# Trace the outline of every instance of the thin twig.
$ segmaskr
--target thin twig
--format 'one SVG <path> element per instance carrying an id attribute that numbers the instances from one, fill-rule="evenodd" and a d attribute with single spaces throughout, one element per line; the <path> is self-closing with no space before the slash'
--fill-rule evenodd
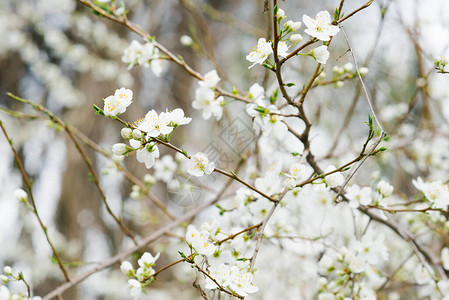
<path id="1" fill-rule="evenodd" d="M 37 219 L 39 224 L 42 229 L 47 241 L 51 248 L 54 256 L 55 257 L 62 272 L 64 276 L 66 281 L 70 281 L 69 275 L 60 257 L 55 248 L 53 243 L 50 238 L 47 231 L 47 227 L 46 227 L 41 219 L 36 206 L 32 190 L 32 185 L 28 177 L 22 164 L 19 156 L 13 144 L 12 139 L 10 139 L 4 126 L 2 120 L 0 120 L 0 126 L 6 139 L 7 139 L 14 156 L 16 162 L 28 191 L 29 196 L 32 209 Z"/>

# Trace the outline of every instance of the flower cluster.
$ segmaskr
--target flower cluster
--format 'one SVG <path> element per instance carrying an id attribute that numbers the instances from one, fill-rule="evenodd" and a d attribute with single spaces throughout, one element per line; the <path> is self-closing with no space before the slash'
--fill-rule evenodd
<path id="1" fill-rule="evenodd" d="M 195 94 L 195 99 L 192 103 L 192 107 L 198 110 L 202 110 L 202 114 L 203 118 L 207 120 L 213 115 L 217 120 L 221 119 L 223 111 L 224 100 L 223 96 L 216 97 L 215 88 L 220 79 L 215 69 L 205 74 L 204 79 L 199 82 L 200 87 L 197 88 Z"/>
<path id="2" fill-rule="evenodd" d="M 335 36 L 339 31 L 339 27 L 332 25 L 332 21 L 328 11 L 322 11 L 317 14 L 315 19 L 303 14 L 303 21 L 307 28 L 305 32 L 313 37 L 323 41 L 329 41 L 331 36 Z M 286 57 L 289 46 L 288 41 L 291 43 L 297 43 L 303 40 L 302 34 L 294 33 L 299 30 L 302 24 L 301 22 L 296 22 L 289 20 L 284 23 L 279 33 L 280 41 L 279 39 L 277 52 L 279 57 Z M 252 68 L 256 64 L 264 65 L 262 64 L 266 63 L 270 64 L 268 58 L 273 52 L 273 46 L 271 42 L 264 39 L 266 38 L 260 38 L 257 44 L 253 49 L 246 57 L 249 62 L 254 63 L 248 68 Z M 326 64 L 330 54 L 326 45 L 323 45 L 313 49 L 307 54 L 322 64 Z M 277 9 L 276 16 L 279 24 L 285 17 L 286 19 L 285 13 L 282 9 Z"/>
<path id="3" fill-rule="evenodd" d="M 219 240 L 227 237 L 227 235 L 223 234 L 217 221 L 214 217 L 210 222 L 203 223 L 198 231 L 193 225 L 190 225 L 186 234 L 186 242 L 191 249 L 192 262 L 196 255 L 203 255 L 209 258 L 209 262 L 213 265 L 207 270 L 210 277 L 206 277 L 205 289 L 226 289 L 231 292 L 235 292 L 241 296 L 246 296 L 251 293 L 257 292 L 258 288 L 253 285 L 253 274 L 247 271 L 248 265 L 240 262 L 237 260 L 230 259 L 234 255 L 239 256 L 238 245 L 242 239 L 238 236 L 223 248 L 221 249 L 216 244 L 220 245 Z"/>
<path id="4" fill-rule="evenodd" d="M 231 267 L 224 263 L 217 266 L 212 266 L 209 271 L 209 274 L 223 288 L 227 288 L 241 296 L 246 296 L 249 294 L 257 292 L 258 288 L 252 284 L 253 278 L 253 274 L 244 270 L 240 270 L 236 265 Z M 205 288 L 210 289 L 214 289 L 218 288 L 217 284 L 209 278 L 206 278 L 206 284 Z"/>
<path id="5" fill-rule="evenodd" d="M 154 257 L 150 252 L 145 252 L 138 261 L 139 269 L 135 270 L 132 265 L 129 261 L 123 261 L 120 267 L 121 271 L 125 275 L 129 278 L 128 283 L 129 291 L 133 299 L 138 299 L 142 293 L 142 289 L 153 281 L 154 278 L 152 277 L 155 273 L 153 267 L 160 255 L 158 252 Z"/>
<path id="6" fill-rule="evenodd" d="M 361 205 L 369 205 L 374 204 L 382 207 L 386 206 L 386 201 L 389 200 L 392 195 L 393 191 L 393 186 L 384 180 L 380 180 L 377 184 L 377 188 L 373 189 L 370 187 L 361 187 L 355 184 L 350 186 L 346 189 L 346 196 L 349 200 L 349 206 L 352 208 L 357 208 Z"/>
<path id="7" fill-rule="evenodd" d="M 373 267 L 381 262 L 389 259 L 387 248 L 384 244 L 384 235 L 365 234 L 360 241 L 356 241 L 351 244 L 349 248 L 343 247 L 337 250 L 330 248 L 326 251 L 319 261 L 318 266 L 319 274 L 324 277 L 319 278 L 320 288 L 320 295 L 317 299 L 339 299 L 351 293 L 351 289 L 362 299 L 375 299 L 375 292 L 365 284 L 364 280 L 380 276 L 373 271 Z"/>
<path id="8" fill-rule="evenodd" d="M 449 72 L 449 68 L 447 67 L 449 62 L 448 61 L 445 57 L 436 57 L 434 61 L 435 69 L 437 69 L 439 73 L 447 73 Z"/>
<path id="9" fill-rule="evenodd" d="M 134 39 L 129 46 L 125 49 L 122 58 L 123 62 L 128 64 L 128 69 L 131 69 L 135 64 L 141 65 L 145 67 L 151 67 L 152 72 L 159 77 L 162 73 L 164 69 L 163 60 L 158 50 L 152 42 L 148 42 L 143 45 Z"/>
<path id="10" fill-rule="evenodd" d="M 346 63 L 343 67 L 337 66 L 332 67 L 333 76 L 332 80 L 335 82 L 333 87 L 340 88 L 344 86 L 344 80 L 351 79 L 355 76 L 357 76 L 357 72 L 358 71 L 354 70 L 354 67 L 352 63 Z M 368 72 L 368 68 L 364 67 L 362 67 L 358 70 L 361 76 L 365 76 Z"/>
<path id="11" fill-rule="evenodd" d="M 11 282 L 17 282 L 22 281 L 28 287 L 24 280 L 23 274 L 20 272 L 16 275 L 13 274 L 13 269 L 9 266 L 5 266 L 3 269 L 3 274 L 0 275 L 0 300 L 8 300 L 12 299 L 23 300 L 41 300 L 41 297 L 37 296 L 31 297 L 26 296 L 27 292 L 26 289 L 23 291 L 12 293 L 8 287 L 4 284 Z"/>
<path id="12" fill-rule="evenodd" d="M 189 246 L 199 254 L 207 256 L 212 256 L 218 248 L 211 239 L 211 232 L 206 230 L 201 230 L 201 232 L 197 230 L 194 226 L 191 226 L 186 234 L 186 241 Z"/>
<path id="13" fill-rule="evenodd" d="M 189 124 L 192 118 L 185 117 L 182 109 L 178 108 L 174 110 L 158 113 L 154 110 L 149 111 L 144 117 L 136 122 L 134 129 L 126 127 L 122 129 L 121 134 L 124 139 L 129 141 L 130 147 L 124 143 L 118 143 L 113 145 L 112 150 L 115 155 L 120 156 L 128 154 L 129 152 L 136 151 L 136 157 L 138 161 L 144 163 L 147 168 L 151 168 L 155 162 L 155 159 L 159 157 L 159 150 L 155 138 L 164 138 L 168 141 L 173 131 L 178 126 Z M 108 97 L 105 101 L 105 116 L 106 114 L 106 100 L 111 97 L 119 100 L 115 100 L 119 107 L 131 104 L 132 94 L 131 90 L 122 89 L 116 91 L 116 95 Z"/>

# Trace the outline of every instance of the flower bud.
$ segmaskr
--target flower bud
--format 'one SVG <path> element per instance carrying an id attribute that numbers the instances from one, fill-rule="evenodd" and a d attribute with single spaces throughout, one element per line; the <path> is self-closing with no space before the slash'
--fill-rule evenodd
<path id="1" fill-rule="evenodd" d="M 193 44 L 193 40 L 190 36 L 186 35 L 182 35 L 184 36 L 181 36 L 180 41 L 182 45 L 188 47 L 192 45 Z"/>
<path id="2" fill-rule="evenodd" d="M 363 76 L 367 74 L 368 72 L 368 68 L 364 67 L 361 67 L 359 70 L 360 75 Z"/>
<path id="3" fill-rule="evenodd" d="M 123 15 L 125 12 L 125 8 L 126 7 L 122 6 L 118 8 L 115 13 L 118 15 Z"/>
<path id="4" fill-rule="evenodd" d="M 296 43 L 300 42 L 304 39 L 303 38 L 301 34 L 292 34 L 289 39 L 290 39 L 291 42 Z"/>
<path id="5" fill-rule="evenodd" d="M 351 72 L 353 68 L 353 64 L 351 63 L 346 63 L 343 67 L 343 69 L 347 72 Z"/>
<path id="6" fill-rule="evenodd" d="M 288 20 L 290 21 L 285 22 L 284 27 L 284 29 L 288 29 L 292 26 L 293 22 L 292 20 Z"/>
<path id="7" fill-rule="evenodd" d="M 281 19 L 285 17 L 285 13 L 284 10 L 283 10 L 279 8 L 277 12 L 276 17 L 279 19 Z"/>
<path id="8" fill-rule="evenodd" d="M 151 186 L 155 184 L 156 182 L 156 178 L 153 176 L 149 174 L 146 174 L 143 178 L 144 184 L 147 185 Z"/>
<path id="9" fill-rule="evenodd" d="M 3 270 L 4 273 L 8 275 L 12 275 L 13 270 L 12 269 L 10 266 L 5 266 Z"/>
<path id="10" fill-rule="evenodd" d="M 26 202 L 28 199 L 28 195 L 24 190 L 19 188 L 20 189 L 16 189 L 14 193 L 14 198 L 19 201 L 22 202 Z"/>
<path id="11" fill-rule="evenodd" d="M 124 275 L 128 276 L 133 273 L 131 272 L 134 270 L 133 267 L 130 262 L 127 261 L 123 261 L 120 267 L 121 270 Z"/>
<path id="12" fill-rule="evenodd" d="M 140 140 L 141 139 L 143 135 L 142 131 L 141 131 L 138 129 L 134 129 L 132 132 L 132 138 L 136 140 Z"/>
<path id="13" fill-rule="evenodd" d="M 291 26 L 290 24 L 290 28 L 292 31 L 296 31 L 299 30 L 300 26 L 301 28 L 302 23 L 300 22 L 292 22 Z"/>
<path id="14" fill-rule="evenodd" d="M 125 140 L 129 140 L 132 136 L 132 129 L 130 128 L 123 128 L 121 131 L 121 135 Z"/>
<path id="15" fill-rule="evenodd" d="M 338 81 L 333 85 L 337 88 L 339 88 L 343 87 L 344 83 L 343 81 Z"/>
<path id="16" fill-rule="evenodd" d="M 123 155 L 127 152 L 129 148 L 126 144 L 122 143 L 115 143 L 112 148 L 112 152 L 116 155 Z"/>
<path id="17" fill-rule="evenodd" d="M 386 197 L 391 196 L 393 192 L 393 186 L 389 184 L 389 183 L 382 180 L 378 183 L 377 187 L 379 192 L 379 193 Z"/>

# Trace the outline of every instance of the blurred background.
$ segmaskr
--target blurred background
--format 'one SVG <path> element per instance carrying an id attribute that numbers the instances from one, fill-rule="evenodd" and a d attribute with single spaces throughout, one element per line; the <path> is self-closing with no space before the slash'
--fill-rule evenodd
<path id="1" fill-rule="evenodd" d="M 123 26 L 95 15 L 88 8 L 74 0 L 3 0 L 0 5 L 0 116 L 24 164 L 26 172 L 34 181 L 33 190 L 38 210 L 61 256 L 72 274 L 77 274 L 129 247 L 131 243 L 119 230 L 104 208 L 97 188 L 89 179 L 86 164 L 64 132 L 37 115 L 33 109 L 6 96 L 9 92 L 42 105 L 108 151 L 114 143 L 121 142 L 119 123 L 95 115 L 92 104 L 102 107 L 102 100 L 122 86 L 134 91 L 134 103 L 122 117 L 132 123 L 152 109 L 160 112 L 181 107 L 193 122 L 176 130 L 173 142 L 189 152 L 203 151 L 212 142 L 231 158 L 224 168 L 233 169 L 238 158 L 231 147 L 216 137 L 238 116 L 251 129 L 251 119 L 244 113 L 245 105 L 237 102 L 226 105 L 223 120 L 203 120 L 200 112 L 191 108 L 197 81 L 176 65 L 169 62 L 159 78 L 147 68 L 137 66 L 129 70 L 121 60 L 122 53 L 132 40 L 143 40 Z M 370 176 L 385 176 L 403 196 L 412 193 L 411 178 L 427 176 L 434 180 L 447 178 L 449 145 L 448 139 L 449 101 L 448 76 L 436 73 L 433 67 L 435 57 L 449 56 L 449 1 L 379 0 L 342 24 L 360 66 L 367 67 L 366 83 L 376 111 L 385 129 L 393 138 L 386 145 L 391 151 L 367 163 L 355 181 L 367 184 Z M 256 81 L 270 91 L 276 88 L 275 76 L 257 66 L 248 71 L 249 62 L 244 59 L 260 37 L 271 38 L 271 13 L 263 13 L 263 0 L 228 1 L 170 0 L 151 1 L 125 0 L 129 19 L 138 24 L 172 52 L 183 57 L 187 63 L 202 74 L 216 68 L 222 80 L 219 84 L 227 90 L 238 89 L 243 96 Z M 58 266 L 50 259 L 52 253 L 33 214 L 13 197 L 15 189 L 23 187 L 21 176 L 14 162 L 12 152 L 5 138 L 0 136 L 0 266 L 11 265 L 16 270 L 22 270 L 37 295 L 44 295 L 64 281 Z M 370 111 L 357 78 L 345 80 L 340 88 L 332 84 L 314 89 L 307 99 L 306 108 L 313 122 L 312 149 L 318 158 L 338 164 L 346 162 L 358 151 L 366 136 L 365 122 Z M 117 171 L 114 163 L 87 147 L 83 147 L 100 175 L 100 181 L 112 210 L 139 236 L 145 236 L 170 219 L 144 197 L 130 197 L 133 184 Z M 64 299 L 128 299 L 126 279 L 120 272 L 117 265 L 92 277 L 64 294 Z M 194 278 L 189 268 L 180 268 L 162 274 L 142 299 L 200 299 L 199 293 L 190 285 Z M 301 22 L 303 13 L 313 17 L 324 8 L 332 13 L 340 1 L 286 1 L 279 2 L 289 19 Z M 311 58 L 291 59 L 284 71 L 284 81 L 297 83 L 290 91 L 294 95 L 313 73 L 316 63 Z M 333 40 L 323 82 L 336 78 L 331 68 L 353 62 L 343 35 L 339 35 Z M 158 180 L 152 191 L 175 217 L 190 209 L 170 200 L 166 185 Z M 146 249 L 152 252 L 164 251 L 160 266 L 176 258 L 176 242 L 166 236 Z M 138 179 L 155 171 L 146 169 L 131 156 L 122 163 Z M 212 191 L 203 191 L 200 202 L 210 198 L 224 182 L 219 175 L 203 184 L 213 187 Z M 346 14 L 363 5 L 364 1 L 345 1 L 343 10 Z M 313 294 L 304 290 L 290 295 L 311 299 Z M 270 294 L 259 293 L 251 299 L 265 299 Z M 192 43 L 180 42 L 183 35 L 191 36 Z M 161 155 L 176 155 L 161 146 Z M 300 153 L 302 145 L 293 144 Z M 296 125 L 300 133 L 303 124 Z"/>

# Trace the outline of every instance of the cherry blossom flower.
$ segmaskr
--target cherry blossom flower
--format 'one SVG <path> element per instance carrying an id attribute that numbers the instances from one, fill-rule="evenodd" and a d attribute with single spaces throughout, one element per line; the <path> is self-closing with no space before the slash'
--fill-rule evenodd
<path id="1" fill-rule="evenodd" d="M 213 255 L 217 248 L 208 238 L 208 236 L 202 233 L 201 233 L 192 226 L 188 231 L 186 235 L 186 242 L 194 248 L 198 253 L 202 255 L 209 256 Z"/>
<path id="2" fill-rule="evenodd" d="M 199 85 L 202 86 L 206 87 L 211 88 L 215 87 L 216 85 L 220 80 L 220 78 L 217 73 L 216 70 L 212 70 L 204 75 L 204 80 L 199 82 Z"/>
<path id="3" fill-rule="evenodd" d="M 172 179 L 175 172 L 177 168 L 177 164 L 173 160 L 172 156 L 168 155 L 165 155 L 159 160 L 155 162 L 154 167 L 155 172 L 154 174 L 156 179 L 162 180 L 163 181 L 167 183 Z"/>
<path id="4" fill-rule="evenodd" d="M 128 64 L 128 69 L 131 69 L 134 65 L 138 64 L 143 66 L 147 68 L 150 67 L 153 73 L 158 77 L 161 75 L 164 69 L 163 65 L 163 61 L 160 57 L 159 53 L 159 49 L 156 48 L 152 42 L 148 42 L 143 45 L 136 41 L 134 39 L 129 46 L 125 49 L 121 61 Z"/>
<path id="5" fill-rule="evenodd" d="M 227 287 L 231 282 L 231 268 L 229 265 L 223 264 L 218 265 L 220 266 L 211 266 L 209 269 L 209 275 L 213 278 L 223 287 Z M 205 288 L 208 289 L 214 289 L 218 288 L 217 284 L 214 282 L 208 277 L 206 277 L 206 283 Z"/>
<path id="6" fill-rule="evenodd" d="M 122 88 L 116 90 L 114 95 L 108 96 L 104 101 L 104 108 L 103 110 L 106 116 L 117 116 L 117 115 L 125 112 L 127 107 L 132 103 L 133 92 L 128 89 Z"/>
<path id="7" fill-rule="evenodd" d="M 412 181 L 413 185 L 419 190 L 424 193 L 425 197 L 432 203 L 432 206 L 436 208 L 447 209 L 449 202 L 449 186 L 444 184 L 440 181 L 431 182 L 429 183 L 424 182 L 420 177 Z"/>
<path id="8" fill-rule="evenodd" d="M 158 253 L 154 256 L 152 256 L 152 254 L 148 252 L 145 252 L 138 261 L 139 266 L 148 268 L 154 266 L 157 259 L 159 258 L 160 254 L 161 253 Z"/>
<path id="9" fill-rule="evenodd" d="M 303 40 L 303 36 L 300 34 L 292 34 L 289 38 L 289 40 L 293 43 L 297 43 L 302 41 Z"/>
<path id="10" fill-rule="evenodd" d="M 265 92 L 264 88 L 257 83 L 255 83 L 250 87 L 249 91 L 248 96 L 255 101 L 261 99 L 262 101 L 265 97 Z M 253 111 L 250 112 L 253 113 Z"/>
<path id="11" fill-rule="evenodd" d="M 317 14 L 316 19 L 313 19 L 307 15 L 303 15 L 303 22 L 307 28 L 305 31 L 306 33 L 323 41 L 330 41 L 330 36 L 334 36 L 338 33 L 340 29 L 338 27 L 331 24 L 332 22 L 331 17 L 328 11 L 322 11 Z"/>
<path id="12" fill-rule="evenodd" d="M 179 108 L 174 109 L 174 110 L 167 113 L 168 115 L 168 119 L 169 119 L 172 126 L 177 127 L 177 126 L 189 124 L 191 122 L 192 118 L 184 116 L 184 112 L 183 109 Z"/>
<path id="13" fill-rule="evenodd" d="M 131 276 L 134 270 L 132 264 L 128 261 L 123 261 L 121 264 L 120 268 L 123 274 L 127 276 Z"/>
<path id="14" fill-rule="evenodd" d="M 252 284 L 253 276 L 252 274 L 243 270 L 239 270 L 236 266 L 232 267 L 231 280 L 232 280 L 229 285 L 230 288 L 237 293 L 242 296 L 246 296 L 249 294 L 254 293 L 258 291 L 258 287 L 257 287 Z"/>
<path id="15" fill-rule="evenodd" d="M 377 189 L 381 195 L 385 196 L 383 197 L 388 197 L 392 195 L 394 187 L 387 182 L 383 180 L 381 180 L 377 185 Z"/>
<path id="16" fill-rule="evenodd" d="M 205 154 L 201 152 L 199 152 L 191 157 L 188 163 L 187 170 L 187 171 L 190 175 L 197 176 L 202 176 L 205 174 L 209 175 L 210 174 L 214 171 L 215 167 L 215 163 L 214 162 L 210 162 Z"/>
<path id="17" fill-rule="evenodd" d="M 284 41 L 279 41 L 278 44 L 278 52 L 277 50 L 278 56 L 285 57 L 289 54 L 287 52 L 290 46 Z"/>
<path id="18" fill-rule="evenodd" d="M 134 300 L 139 298 L 141 296 L 142 290 L 142 286 L 140 282 L 135 279 L 131 279 L 129 280 L 128 281 L 128 286 L 130 293 Z"/>
<path id="19" fill-rule="evenodd" d="M 19 188 L 14 191 L 14 198 L 19 201 L 24 202 L 26 202 L 28 198 L 28 194 L 22 189 Z"/>
<path id="20" fill-rule="evenodd" d="M 191 103 L 194 109 L 202 110 L 202 114 L 203 118 L 207 120 L 213 115 L 215 116 L 217 120 L 221 120 L 223 110 L 222 103 L 224 102 L 224 98 L 221 96 L 215 99 L 215 92 L 211 89 L 207 87 L 201 87 L 196 90 L 195 96 L 195 100 Z"/>
<path id="21" fill-rule="evenodd" d="M 291 166 L 289 170 L 289 174 L 285 174 L 288 178 L 284 181 L 284 185 L 288 188 L 293 188 L 300 183 L 306 180 L 311 175 L 312 171 L 310 167 L 306 165 L 300 163 L 296 163 Z"/>
<path id="22" fill-rule="evenodd" d="M 123 62 L 128 64 L 128 69 L 130 69 L 136 64 L 141 52 L 143 47 L 142 46 L 138 41 L 134 40 L 130 43 L 130 44 L 124 51 L 122 58 L 121 57 L 122 61 Z"/>
<path id="23" fill-rule="evenodd" d="M 157 143 L 148 143 L 141 149 L 137 150 L 136 154 L 136 158 L 139 162 L 144 163 L 145 163 L 146 168 L 148 169 L 152 167 L 155 161 L 155 159 L 159 157 L 159 150 L 156 144 Z"/>
<path id="24" fill-rule="evenodd" d="M 327 46 L 323 45 L 321 46 L 320 46 L 311 50 L 310 53 L 311 56 L 320 63 L 325 65 L 330 55 L 329 51 L 327 50 Z"/>
<path id="25" fill-rule="evenodd" d="M 344 181 L 344 177 L 343 176 L 340 172 L 337 172 L 326 176 L 325 179 L 326 184 L 331 188 L 333 188 L 342 185 Z M 327 173 L 336 170 L 335 166 L 331 165 L 326 168 L 325 173 Z"/>
<path id="26" fill-rule="evenodd" d="M 126 144 L 122 143 L 115 143 L 112 148 L 112 152 L 116 155 L 120 156 L 126 154 L 130 149 Z"/>
<path id="27" fill-rule="evenodd" d="M 287 21 L 284 25 L 284 29 L 291 31 L 295 31 L 299 30 L 300 26 L 301 28 L 302 23 L 300 22 L 295 22 L 291 20 Z"/>
<path id="28" fill-rule="evenodd" d="M 357 185 L 353 185 L 348 187 L 346 192 L 346 196 L 349 200 L 349 206 L 352 208 L 358 208 L 360 204 L 365 205 L 369 205 L 372 201 L 371 193 L 371 189 L 369 187 L 365 187 L 361 188 Z"/>
<path id="29" fill-rule="evenodd" d="M 269 55 L 273 53 L 273 48 L 272 50 L 271 42 L 267 42 L 264 38 L 260 38 L 257 44 L 253 49 L 246 57 L 246 58 L 249 62 L 253 63 L 248 69 L 252 68 L 254 65 L 258 64 L 262 65 L 268 57 Z"/>

